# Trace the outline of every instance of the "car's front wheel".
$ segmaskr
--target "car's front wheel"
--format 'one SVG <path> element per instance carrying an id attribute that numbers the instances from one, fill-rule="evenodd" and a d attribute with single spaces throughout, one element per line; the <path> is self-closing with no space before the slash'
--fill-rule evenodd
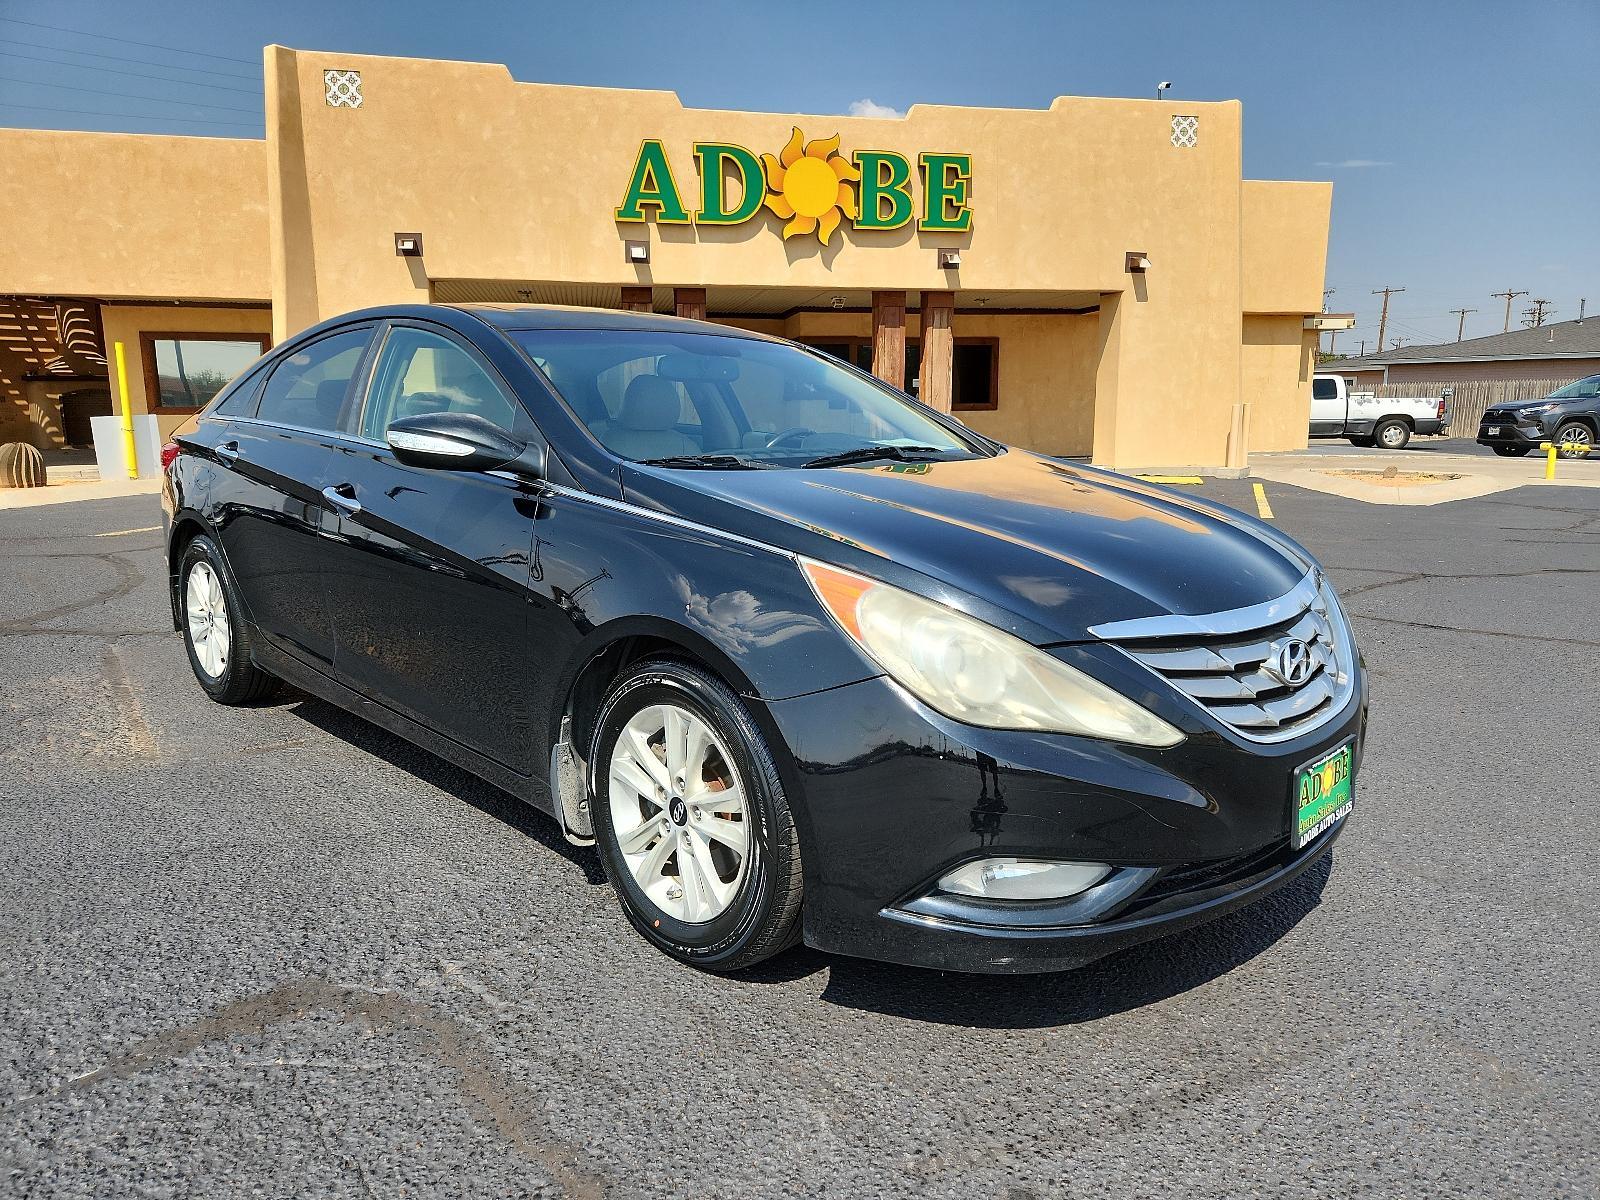
<path id="1" fill-rule="evenodd" d="M 593 748 L 596 837 L 610 878 L 627 917 L 645 938 L 681 961 L 721 973 L 747 967 L 792 945 L 799 938 L 802 889 L 800 850 L 795 826 L 773 757 L 762 734 L 733 690 L 700 667 L 672 660 L 651 660 L 632 668 L 614 684 L 597 715 Z"/>
<path id="2" fill-rule="evenodd" d="M 247 627 L 237 618 L 242 608 L 217 548 L 207 536 L 199 535 L 187 544 L 180 560 L 178 586 L 185 643 L 192 671 L 210 698 L 222 704 L 237 705 L 260 699 L 274 688 L 277 680 L 259 669 L 251 659 L 251 643 Z"/>
<path id="3" fill-rule="evenodd" d="M 1582 457 L 1587 454 L 1593 446 L 1594 436 L 1588 426 L 1580 422 L 1569 422 L 1559 427 L 1553 439 L 1560 448 L 1558 452 L 1562 458 Z"/>

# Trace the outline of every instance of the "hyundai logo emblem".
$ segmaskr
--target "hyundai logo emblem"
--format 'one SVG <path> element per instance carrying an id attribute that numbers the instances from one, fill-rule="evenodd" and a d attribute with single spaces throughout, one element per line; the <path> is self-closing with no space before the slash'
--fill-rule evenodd
<path id="1" fill-rule="evenodd" d="M 1272 644 L 1266 666 L 1267 671 L 1285 685 L 1298 688 L 1309 679 L 1315 664 L 1309 644 L 1298 638 L 1287 638 Z"/>

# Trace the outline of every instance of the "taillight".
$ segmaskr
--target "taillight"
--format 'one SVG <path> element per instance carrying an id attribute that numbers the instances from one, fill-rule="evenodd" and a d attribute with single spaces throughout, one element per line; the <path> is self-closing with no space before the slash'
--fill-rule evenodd
<path id="1" fill-rule="evenodd" d="M 1438 403 L 1436 415 L 1438 419 L 1443 419 L 1445 415 L 1446 403 L 1442 398 Z"/>
<path id="2" fill-rule="evenodd" d="M 169 441 L 162 446 L 160 453 L 160 460 L 161 468 L 164 473 L 170 470 L 171 466 L 180 454 L 180 446 L 174 441 Z"/>

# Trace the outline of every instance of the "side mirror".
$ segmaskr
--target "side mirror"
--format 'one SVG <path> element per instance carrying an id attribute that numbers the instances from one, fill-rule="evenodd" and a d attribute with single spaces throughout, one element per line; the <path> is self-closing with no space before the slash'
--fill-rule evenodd
<path id="1" fill-rule="evenodd" d="M 417 467 L 471 471 L 486 471 L 507 468 L 529 478 L 543 478 L 545 465 L 545 449 L 540 443 L 523 443 L 482 417 L 465 413 L 438 412 L 403 418 L 390 424 L 386 432 L 387 443 L 400 461 Z"/>

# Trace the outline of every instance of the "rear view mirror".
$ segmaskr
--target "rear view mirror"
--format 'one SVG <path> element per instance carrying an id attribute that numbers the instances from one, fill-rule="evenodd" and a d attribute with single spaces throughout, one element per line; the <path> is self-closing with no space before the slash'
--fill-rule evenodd
<path id="1" fill-rule="evenodd" d="M 391 423 L 386 432 L 387 443 L 400 461 L 419 467 L 450 470 L 485 471 L 507 468 L 530 478 L 542 477 L 544 470 L 544 447 L 538 443 L 526 444 L 482 417 L 465 413 L 439 412 L 404 418 Z"/>
<path id="2" fill-rule="evenodd" d="M 691 353 L 671 353 L 661 356 L 657 364 L 656 373 L 663 378 L 679 382 L 732 382 L 740 377 L 739 363 L 731 356 Z"/>

